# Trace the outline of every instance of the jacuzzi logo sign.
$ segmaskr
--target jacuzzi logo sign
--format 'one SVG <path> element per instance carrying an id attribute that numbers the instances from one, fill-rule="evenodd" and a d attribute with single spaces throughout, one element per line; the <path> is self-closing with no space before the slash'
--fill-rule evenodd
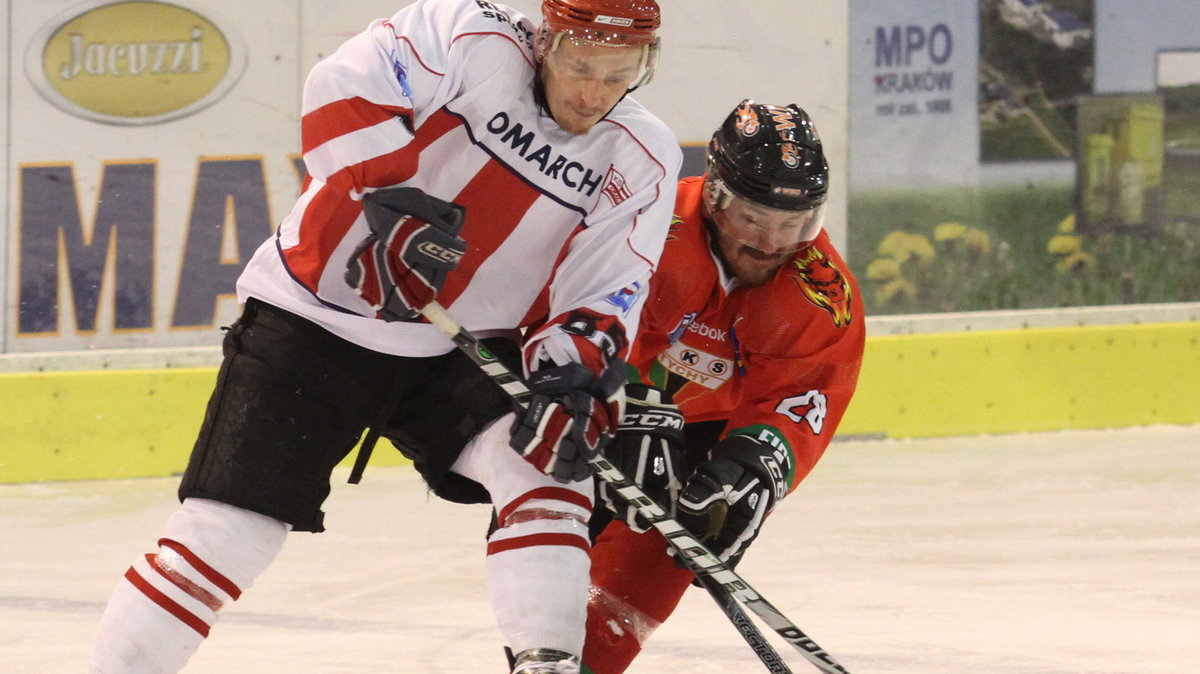
<path id="1" fill-rule="evenodd" d="M 178 5 L 148 1 L 89 4 L 62 14 L 42 27 L 29 46 L 25 60 L 27 74 L 41 95 L 59 108 L 75 116 L 111 124 L 128 125 L 155 124 L 190 115 L 220 100 L 235 84 L 245 66 L 245 48 L 234 35 L 231 25 Z"/>

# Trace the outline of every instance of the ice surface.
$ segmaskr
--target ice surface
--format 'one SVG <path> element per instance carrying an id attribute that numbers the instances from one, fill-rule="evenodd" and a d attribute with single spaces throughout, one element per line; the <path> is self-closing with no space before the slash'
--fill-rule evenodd
<path id="1" fill-rule="evenodd" d="M 811 477 L 781 505 L 738 572 L 854 674 L 1132 674 L 1177 674 L 1200 671 L 1200 426 L 1164 427 L 910 441 L 848 441 L 835 443 Z M 457 506 L 429 497 L 411 469 L 371 468 L 359 486 L 346 485 L 344 471 L 337 472 L 323 535 L 293 534 L 281 557 L 224 617 L 186 671 L 190 674 L 502 673 L 501 637 L 493 625 L 482 580 L 482 541 L 489 514 L 486 506 Z M 174 509 L 175 479 L 0 486 L 0 672 L 37 674 L 83 672 L 99 614 L 113 585 L 137 555 L 150 551 L 164 520 Z M 704 591 L 693 589 L 670 620 L 655 634 L 629 674 L 765 672 Z M 795 672 L 817 671 L 771 635 Z"/>

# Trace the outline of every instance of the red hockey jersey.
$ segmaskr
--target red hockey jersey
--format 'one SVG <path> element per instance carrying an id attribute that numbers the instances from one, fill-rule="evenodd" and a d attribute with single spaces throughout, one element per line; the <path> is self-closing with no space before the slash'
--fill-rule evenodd
<path id="1" fill-rule="evenodd" d="M 728 420 L 725 433 L 749 434 L 774 446 L 784 445 L 794 457 L 789 491 L 805 477 L 822 455 L 846 410 L 855 388 L 865 343 L 863 307 L 856 281 L 824 231 L 762 287 L 740 287 L 725 273 L 710 247 L 709 235 L 701 216 L 702 177 L 680 181 L 674 218 L 659 268 L 652 278 L 649 297 L 631 359 L 644 381 L 671 392 L 689 422 Z"/>
<path id="2" fill-rule="evenodd" d="M 437 299 L 469 330 L 483 332 L 545 324 L 529 341 L 534 348 L 557 342 L 556 361 L 580 360 L 569 338 L 559 333 L 555 318 L 582 308 L 624 324 L 626 332 L 633 335 L 648 278 L 659 257 L 667 229 L 681 158 L 677 141 L 664 124 L 627 96 L 586 135 L 573 136 L 556 125 L 534 98 L 533 24 L 525 17 L 497 3 L 468 0 L 418 0 L 387 20 L 377 20 L 313 68 L 304 87 L 302 130 L 304 161 L 309 174 L 302 194 L 274 237 L 259 248 L 238 282 L 239 299 L 254 296 L 302 315 L 344 338 L 380 352 L 424 357 L 451 351 L 453 344 L 430 324 L 382 322 L 343 280 L 348 257 L 369 232 L 359 204 L 364 192 L 403 184 L 464 206 L 467 251 Z"/>

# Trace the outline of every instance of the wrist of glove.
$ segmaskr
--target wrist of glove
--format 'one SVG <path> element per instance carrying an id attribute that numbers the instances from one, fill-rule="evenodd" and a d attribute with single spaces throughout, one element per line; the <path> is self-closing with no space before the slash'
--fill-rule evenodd
<path id="1" fill-rule="evenodd" d="M 679 476 L 683 466 L 684 440 L 684 417 L 667 392 L 641 384 L 630 384 L 625 386 L 626 407 L 620 425 L 613 440 L 604 450 L 605 457 L 671 516 L 675 514 L 675 504 L 682 486 Z M 651 526 L 609 483 L 601 481 L 598 486 L 598 498 L 613 514 L 615 518 L 623 521 L 636 532 L 644 532 Z"/>
<path id="2" fill-rule="evenodd" d="M 388 321 L 410 321 L 418 318 L 421 310 L 435 299 L 446 279 L 447 274 L 455 268 L 466 251 L 466 243 L 459 235 L 465 215 L 463 207 L 428 195 L 416 188 L 400 187 L 378 190 L 363 196 L 363 212 L 372 233 L 358 245 L 348 261 L 345 281 L 376 310 L 378 317 Z"/>
<path id="3" fill-rule="evenodd" d="M 528 407 L 518 414 L 512 428 L 510 446 L 540 471 L 563 483 L 582 480 L 591 474 L 589 463 L 612 438 L 621 417 L 624 400 L 622 385 L 626 377 L 624 360 L 616 359 L 608 364 L 598 377 L 584 365 L 576 363 L 535 371 L 529 378 L 529 387 L 532 394 Z"/>
<path id="4" fill-rule="evenodd" d="M 711 459 L 697 467 L 683 488 L 679 497 L 676 514 L 677 521 L 709 548 L 722 561 L 734 567 L 758 533 L 765 518 L 787 491 L 790 459 L 785 449 L 775 449 L 748 436 L 736 435 L 723 439 L 713 451 Z"/>

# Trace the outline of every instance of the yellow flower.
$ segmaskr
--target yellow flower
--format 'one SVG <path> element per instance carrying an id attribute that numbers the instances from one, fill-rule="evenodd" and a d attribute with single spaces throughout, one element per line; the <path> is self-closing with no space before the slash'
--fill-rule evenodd
<path id="1" fill-rule="evenodd" d="M 906 244 L 911 253 L 922 263 L 927 263 L 933 260 L 936 255 L 934 248 L 928 238 L 920 234 L 910 234 Z"/>
<path id="2" fill-rule="evenodd" d="M 980 256 L 990 253 L 991 247 L 990 237 L 986 231 L 976 228 L 968 228 L 963 236 L 964 242 L 969 250 L 973 253 Z"/>
<path id="3" fill-rule="evenodd" d="M 1075 232 L 1076 224 L 1076 219 L 1075 214 L 1073 211 L 1061 220 L 1058 225 L 1057 231 L 1062 234 L 1071 234 Z"/>
<path id="4" fill-rule="evenodd" d="M 1047 245 L 1047 251 L 1052 254 L 1057 255 L 1068 255 L 1075 254 L 1081 251 L 1081 241 L 1080 236 L 1060 234 L 1051 238 Z"/>
<path id="5" fill-rule="evenodd" d="M 916 292 L 916 288 L 914 284 L 906 279 L 900 278 L 896 278 L 878 288 L 875 295 L 878 302 L 882 304 L 900 298 L 911 298 L 915 296 Z"/>
<path id="6" fill-rule="evenodd" d="M 906 244 L 909 234 L 902 231 L 892 231 L 879 243 L 878 252 L 881 256 L 889 257 L 899 262 L 905 262 L 911 255 Z"/>
<path id="7" fill-rule="evenodd" d="M 967 226 L 956 222 L 945 222 L 934 227 L 934 239 L 937 241 L 949 241 L 958 239 L 963 237 L 968 230 Z"/>
<path id="8" fill-rule="evenodd" d="M 923 235 L 901 231 L 893 231 L 882 240 L 878 248 L 878 253 L 882 256 L 891 258 L 900 263 L 915 258 L 922 263 L 927 263 L 934 258 L 936 254 L 928 238 Z"/>
<path id="9" fill-rule="evenodd" d="M 1065 257 L 1057 263 L 1056 268 L 1061 273 L 1065 273 L 1089 270 L 1094 268 L 1096 264 L 1096 260 L 1094 256 L 1085 252 L 1075 252 Z"/>
<path id="10" fill-rule="evenodd" d="M 888 281 L 899 277 L 901 272 L 900 267 L 900 263 L 893 259 L 889 258 L 877 258 L 868 265 L 866 273 L 868 279 L 875 281 Z"/>

